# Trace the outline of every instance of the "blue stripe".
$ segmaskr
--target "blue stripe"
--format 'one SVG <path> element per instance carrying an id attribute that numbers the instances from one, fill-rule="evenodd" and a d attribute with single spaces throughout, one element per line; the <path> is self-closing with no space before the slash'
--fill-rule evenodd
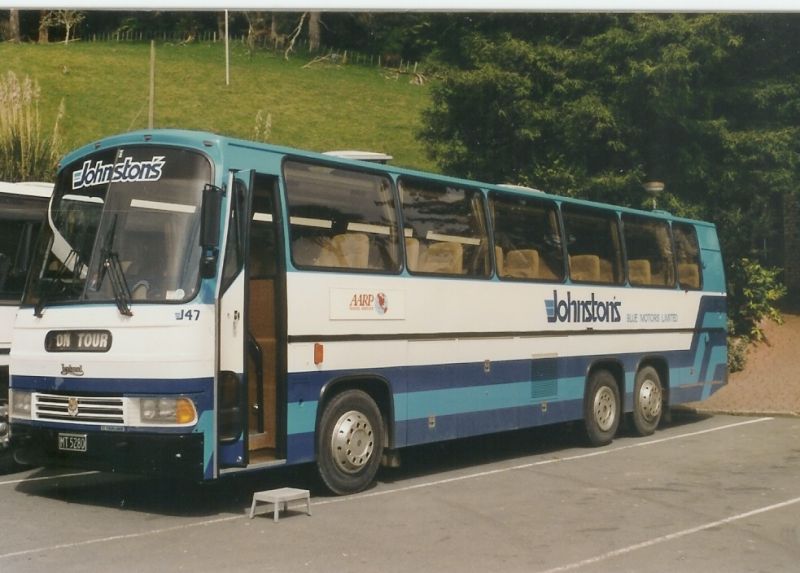
<path id="1" fill-rule="evenodd" d="M 47 376 L 34 376 L 12 375 L 10 382 L 10 388 L 25 390 L 33 390 L 41 392 L 91 392 L 95 393 L 128 395 L 162 393 L 178 394 L 199 393 L 207 391 L 213 386 L 213 377 L 204 377 L 179 379 L 167 378 L 137 378 L 133 379 L 117 378 L 70 378 Z"/>

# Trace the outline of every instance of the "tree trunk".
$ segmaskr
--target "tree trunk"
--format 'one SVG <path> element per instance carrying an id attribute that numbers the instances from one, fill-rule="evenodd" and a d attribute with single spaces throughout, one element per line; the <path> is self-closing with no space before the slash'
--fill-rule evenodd
<path id="1" fill-rule="evenodd" d="M 279 30 L 278 29 L 278 20 L 276 12 L 271 12 L 271 23 L 270 36 L 273 41 L 278 37 Z"/>
<path id="2" fill-rule="evenodd" d="M 43 44 L 49 43 L 49 30 L 48 17 L 49 11 L 45 10 L 40 10 L 40 17 L 38 35 L 38 43 Z"/>
<path id="3" fill-rule="evenodd" d="M 9 30 L 10 36 L 9 40 L 13 42 L 21 42 L 20 33 L 19 9 L 11 9 L 9 16 Z"/>
<path id="4" fill-rule="evenodd" d="M 320 20 L 321 12 L 310 12 L 309 17 L 309 51 L 313 53 L 318 51 L 320 47 Z"/>
<path id="5" fill-rule="evenodd" d="M 224 39 L 225 35 L 225 11 L 217 13 L 217 38 L 220 40 Z"/>

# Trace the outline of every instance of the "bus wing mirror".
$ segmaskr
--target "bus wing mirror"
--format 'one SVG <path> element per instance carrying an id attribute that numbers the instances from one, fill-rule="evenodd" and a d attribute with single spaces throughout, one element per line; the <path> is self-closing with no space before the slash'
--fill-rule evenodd
<path id="1" fill-rule="evenodd" d="M 201 268 L 201 274 L 203 278 L 209 278 L 215 275 L 219 251 L 220 219 L 223 193 L 222 189 L 210 184 L 206 184 L 203 190 L 200 236 L 200 245 L 202 249 Z"/>

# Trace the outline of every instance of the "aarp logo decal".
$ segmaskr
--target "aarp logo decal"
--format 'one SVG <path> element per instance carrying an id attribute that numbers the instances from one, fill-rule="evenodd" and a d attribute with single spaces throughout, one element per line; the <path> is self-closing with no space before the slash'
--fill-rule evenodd
<path id="1" fill-rule="evenodd" d="M 382 320 L 401 319 L 405 318 L 405 299 L 403 291 L 395 291 L 364 289 L 331 289 L 331 297 L 330 318 L 336 320 Z"/>

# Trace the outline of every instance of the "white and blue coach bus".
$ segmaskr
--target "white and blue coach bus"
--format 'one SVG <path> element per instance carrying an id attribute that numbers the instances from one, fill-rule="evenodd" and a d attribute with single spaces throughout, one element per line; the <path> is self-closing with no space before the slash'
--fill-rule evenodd
<path id="1" fill-rule="evenodd" d="M 8 411 L 9 359 L 13 324 L 25 284 L 34 245 L 44 220 L 48 204 L 53 188 L 53 184 L 44 182 L 0 182 L 0 457 L 7 457 L 9 440 Z"/>
<path id="2" fill-rule="evenodd" d="M 706 398 L 726 382 L 726 315 L 723 265 L 713 224 L 550 195 L 532 190 L 475 182 L 196 132 L 157 130 L 110 137 L 73 152 L 62 161 L 46 228 L 41 235 L 15 328 L 11 357 L 12 437 L 27 459 L 44 464 L 211 479 L 235 472 L 314 462 L 326 487 L 339 494 L 358 491 L 370 485 L 381 461 L 406 446 L 581 419 L 591 445 L 611 442 L 623 415 L 629 414 L 640 435 L 653 433 L 669 405 Z"/>

